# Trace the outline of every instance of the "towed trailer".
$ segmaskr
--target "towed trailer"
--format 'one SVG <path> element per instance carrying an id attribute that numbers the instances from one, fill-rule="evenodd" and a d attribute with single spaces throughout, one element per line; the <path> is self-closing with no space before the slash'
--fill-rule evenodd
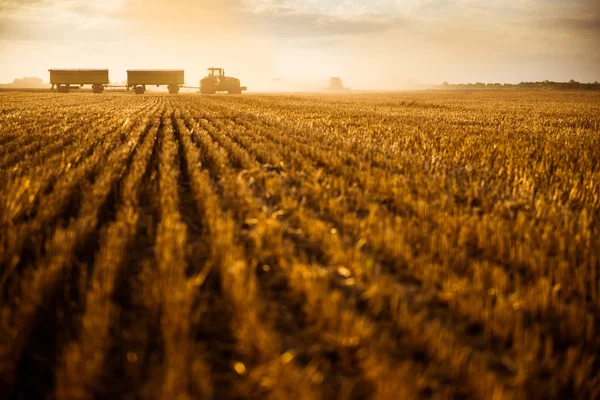
<path id="1" fill-rule="evenodd" d="M 127 90 L 133 88 L 136 94 L 144 94 L 147 86 L 157 85 L 155 86 L 167 85 L 170 94 L 177 94 L 184 83 L 184 70 L 127 70 Z"/>
<path id="2" fill-rule="evenodd" d="M 50 75 L 51 91 L 56 86 L 58 93 L 68 93 L 72 89 L 78 89 L 86 85 L 92 85 L 92 89 L 93 93 L 102 93 L 104 90 L 104 85 L 109 84 L 109 78 L 108 69 L 49 69 Z"/>

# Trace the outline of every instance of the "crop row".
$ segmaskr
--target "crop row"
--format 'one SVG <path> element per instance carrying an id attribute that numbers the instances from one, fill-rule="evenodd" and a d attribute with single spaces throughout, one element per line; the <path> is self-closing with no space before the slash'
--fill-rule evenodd
<path id="1" fill-rule="evenodd" d="M 59 399 L 113 398 L 127 395 L 143 398 L 432 398 L 552 398 L 600 396 L 599 353 L 600 185 L 600 108 L 595 94 L 516 94 L 455 93 L 322 96 L 177 97 L 151 96 L 129 101 L 122 96 L 82 97 L 77 102 L 53 95 L 4 95 L 0 101 L 0 224 L 1 306 L 0 384 L 11 394 L 37 398 L 52 393 Z"/>

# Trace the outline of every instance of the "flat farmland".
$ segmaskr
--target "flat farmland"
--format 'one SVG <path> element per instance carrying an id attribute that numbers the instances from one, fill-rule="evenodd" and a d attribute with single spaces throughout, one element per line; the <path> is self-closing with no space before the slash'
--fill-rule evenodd
<path id="1" fill-rule="evenodd" d="M 538 399 L 600 399 L 600 93 L 572 92 L 417 92 L 384 94 L 203 96 L 188 94 L 175 95 L 0 93 L 0 394 L 9 399 L 430 399 Z"/>

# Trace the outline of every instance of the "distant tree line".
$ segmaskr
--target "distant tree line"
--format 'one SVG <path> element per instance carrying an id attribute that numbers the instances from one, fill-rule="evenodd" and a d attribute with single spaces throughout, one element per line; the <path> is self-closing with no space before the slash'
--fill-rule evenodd
<path id="1" fill-rule="evenodd" d="M 521 82 L 517 84 L 485 83 L 478 82 L 472 83 L 451 84 L 447 82 L 444 82 L 435 88 L 448 90 L 455 89 L 463 89 L 490 90 L 513 89 L 538 90 L 600 90 L 600 83 L 596 81 L 592 83 L 581 83 L 572 79 L 567 82 L 556 82 L 547 80 L 536 82 Z"/>
<path id="2" fill-rule="evenodd" d="M 17 78 L 13 80 L 12 85 L 12 86 L 22 88 L 40 88 L 45 86 L 44 83 L 43 79 L 36 77 L 25 77 L 23 78 Z"/>

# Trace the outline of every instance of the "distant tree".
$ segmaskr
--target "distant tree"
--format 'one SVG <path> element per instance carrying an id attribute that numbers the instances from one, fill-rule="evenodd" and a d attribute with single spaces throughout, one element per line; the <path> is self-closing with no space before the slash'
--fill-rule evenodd
<path id="1" fill-rule="evenodd" d="M 330 84 L 329 89 L 335 90 L 339 90 L 343 89 L 343 86 L 341 78 L 337 77 L 332 77 L 330 80 Z"/>
<path id="2" fill-rule="evenodd" d="M 43 79 L 36 77 L 25 77 L 23 78 L 17 78 L 13 80 L 12 85 L 17 87 L 26 88 L 36 88 L 43 87 L 44 85 Z"/>
<path id="3" fill-rule="evenodd" d="M 327 90 L 346 90 L 346 89 L 343 85 L 341 78 L 337 77 L 332 77 L 330 80 L 330 84 Z"/>
<path id="4" fill-rule="evenodd" d="M 568 82 L 555 82 L 550 80 L 526 82 L 523 81 L 517 84 L 503 83 L 484 83 L 480 82 L 472 83 L 467 83 L 449 84 L 445 82 L 438 86 L 439 88 L 450 89 L 471 89 L 475 88 L 479 89 L 492 88 L 514 88 L 530 90 L 600 90 L 600 83 L 597 81 L 593 83 L 581 83 L 572 79 Z"/>

